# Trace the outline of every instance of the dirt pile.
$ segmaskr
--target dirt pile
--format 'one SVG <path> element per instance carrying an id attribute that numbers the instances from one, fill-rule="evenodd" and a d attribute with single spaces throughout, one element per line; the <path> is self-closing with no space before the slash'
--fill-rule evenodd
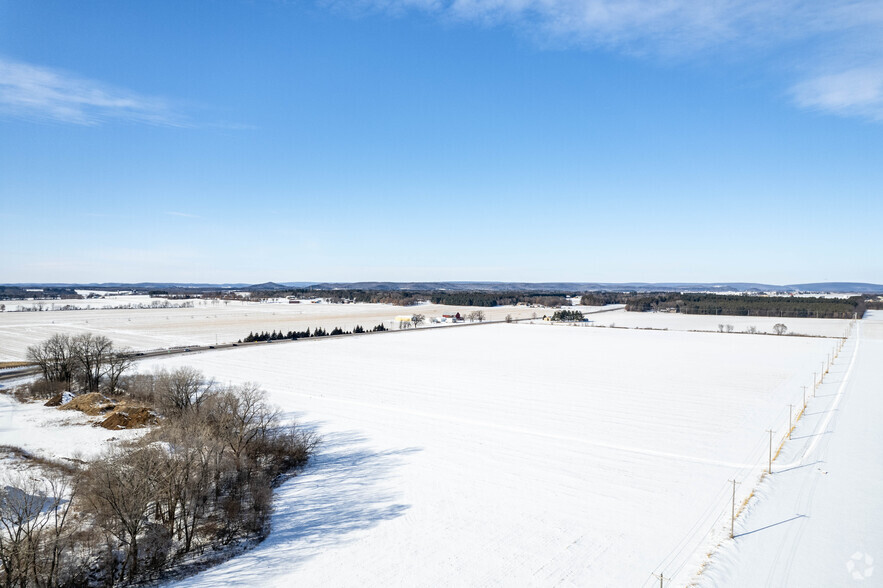
<path id="1" fill-rule="evenodd" d="M 113 400 L 97 392 L 93 393 L 83 394 L 75 397 L 65 404 L 59 406 L 59 410 L 76 410 L 84 413 L 90 416 L 98 416 L 106 413 L 114 409 L 118 405 Z"/>
<path id="2" fill-rule="evenodd" d="M 155 412 L 147 407 L 130 405 L 124 401 L 118 401 L 98 393 L 91 393 L 74 396 L 69 392 L 65 392 L 50 399 L 45 405 L 56 407 L 61 410 L 77 410 L 87 415 L 105 417 L 95 425 L 112 430 L 139 428 L 158 424 L 158 418 Z"/>
<path id="3" fill-rule="evenodd" d="M 98 425 L 107 429 L 113 430 L 138 428 L 153 425 L 157 423 L 157 415 L 151 410 L 145 407 L 122 406 L 117 408 L 103 421 Z"/>
<path id="4" fill-rule="evenodd" d="M 59 394 L 54 396 L 47 401 L 43 406 L 50 407 L 56 407 L 61 406 L 63 398 L 63 394 Z"/>

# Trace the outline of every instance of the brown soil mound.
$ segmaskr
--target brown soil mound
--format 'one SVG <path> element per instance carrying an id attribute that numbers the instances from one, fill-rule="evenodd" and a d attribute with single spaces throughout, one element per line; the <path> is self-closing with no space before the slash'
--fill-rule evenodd
<path id="1" fill-rule="evenodd" d="M 103 421 L 99 425 L 107 429 L 113 430 L 138 428 L 150 425 L 156 424 L 157 420 L 156 413 L 145 407 L 118 407 Z"/>
<path id="2" fill-rule="evenodd" d="M 114 401 L 99 393 L 88 393 L 76 397 L 65 405 L 59 406 L 59 410 L 78 410 L 90 416 L 96 416 L 101 415 L 115 408 L 116 404 Z"/>
<path id="3" fill-rule="evenodd" d="M 60 406 L 63 399 L 63 394 L 58 394 L 48 400 L 44 405 L 48 407 L 55 407 Z"/>

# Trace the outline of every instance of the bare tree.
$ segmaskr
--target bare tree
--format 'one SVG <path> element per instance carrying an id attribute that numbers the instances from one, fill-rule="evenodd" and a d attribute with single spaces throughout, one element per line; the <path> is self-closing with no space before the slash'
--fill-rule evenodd
<path id="1" fill-rule="evenodd" d="M 188 411 L 197 410 L 206 399 L 214 393 L 214 380 L 206 380 L 202 372 L 191 367 L 181 367 L 171 372 L 160 372 L 157 379 L 156 394 L 156 400 L 159 407 L 166 416 L 176 416 Z"/>
<path id="2" fill-rule="evenodd" d="M 476 310 L 469 313 L 467 317 L 471 322 L 483 322 L 485 319 L 485 315 L 484 311 L 480 310 Z"/>
<path id="3" fill-rule="evenodd" d="M 251 444 L 264 438 L 272 427 L 278 423 L 279 413 L 266 403 L 266 393 L 253 383 L 246 383 L 226 390 L 218 396 L 219 408 L 218 414 L 222 415 L 221 430 L 224 439 L 233 456 L 239 469 L 243 457 Z"/>
<path id="4" fill-rule="evenodd" d="M 782 335 L 787 331 L 787 327 L 786 325 L 781 323 L 778 323 L 773 326 L 774 332 L 778 335 Z"/>
<path id="5" fill-rule="evenodd" d="M 157 486 L 161 484 L 164 472 L 162 451 L 149 445 L 126 452 L 111 450 L 91 464 L 82 482 L 83 486 L 81 494 L 91 505 L 99 525 L 123 544 L 128 546 L 123 572 L 128 568 L 130 580 L 134 580 L 139 572 L 139 536 L 147 523 L 147 514 L 154 501 Z"/>
<path id="6" fill-rule="evenodd" d="M 419 327 L 420 325 L 425 323 L 425 315 L 421 314 L 413 314 L 411 318 L 411 322 L 415 328 Z"/>
<path id="7" fill-rule="evenodd" d="M 44 379 L 49 382 L 60 382 L 69 387 L 74 375 L 76 367 L 76 360 L 74 354 L 74 346 L 70 335 L 57 333 L 48 339 L 36 345 L 27 347 L 27 356 L 28 360 L 39 365 Z"/>
<path id="8" fill-rule="evenodd" d="M 103 369 L 103 373 L 106 379 L 106 385 L 107 393 L 112 395 L 117 392 L 122 377 L 132 366 L 134 362 L 134 356 L 131 349 L 127 348 L 115 351 L 108 355 L 106 362 Z"/>
<path id="9" fill-rule="evenodd" d="M 17 475 L 5 480 L 0 491 L 0 581 L 4 586 L 55 586 L 60 584 L 59 572 L 64 554 L 70 542 L 67 524 L 74 496 L 64 475 L 49 471 L 42 480 L 29 476 Z"/>
<path id="10" fill-rule="evenodd" d="M 206 419 L 195 413 L 189 413 L 165 422 L 163 437 L 172 449 L 168 454 L 165 464 L 164 483 L 160 489 L 161 500 L 164 504 L 161 516 L 169 532 L 177 536 L 183 543 L 182 551 L 186 553 L 192 549 L 198 525 L 203 518 L 211 498 L 215 467 L 221 463 L 214 456 L 223 454 L 224 448 L 214 437 Z"/>
<path id="11" fill-rule="evenodd" d="M 98 391 L 102 374 L 106 363 L 113 352 L 113 342 L 105 336 L 86 333 L 77 336 L 72 339 L 73 345 L 73 354 L 80 368 L 80 373 L 85 389 L 90 392 Z"/>

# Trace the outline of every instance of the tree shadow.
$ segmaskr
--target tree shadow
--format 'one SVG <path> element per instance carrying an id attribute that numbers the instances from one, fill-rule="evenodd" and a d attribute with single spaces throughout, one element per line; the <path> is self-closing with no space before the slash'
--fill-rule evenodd
<path id="1" fill-rule="evenodd" d="M 314 457 L 301 473 L 284 483 L 276 490 L 270 535 L 257 547 L 203 573 L 185 580 L 182 584 L 195 586 L 262 585 L 295 570 L 311 558 L 327 550 L 344 545 L 363 536 L 364 531 L 405 514 L 411 506 L 400 502 L 400 493 L 389 481 L 408 456 L 423 449 L 414 447 L 378 451 L 370 446 L 367 438 L 354 431 L 325 433 Z M 321 422 L 299 423 L 300 429 L 317 432 L 320 428 Z"/>

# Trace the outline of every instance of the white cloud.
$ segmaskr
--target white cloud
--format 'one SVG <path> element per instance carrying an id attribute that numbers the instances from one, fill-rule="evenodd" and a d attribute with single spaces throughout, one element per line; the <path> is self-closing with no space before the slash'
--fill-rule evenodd
<path id="1" fill-rule="evenodd" d="M 10 60 L 0 57 L 0 114 L 32 120 L 44 120 L 85 125 L 94 125 L 110 120 L 116 120 L 166 126 L 187 126 L 185 120 L 171 109 L 168 103 L 160 98 L 145 96 L 53 69 Z"/>
<path id="2" fill-rule="evenodd" d="M 553 0 L 359 0 L 345 3 L 338 0 L 325 0 L 326 4 L 342 9 L 346 6 L 368 7 L 394 14 L 417 10 L 448 21 L 475 22 L 487 26 L 510 25 L 542 44 L 600 48 L 633 54 L 685 58 L 726 55 L 730 59 L 768 58 L 778 68 L 784 62 L 789 73 L 784 81 L 791 86 L 791 94 L 797 106 L 846 115 L 856 115 L 881 119 L 880 73 L 883 69 L 883 3 L 878 0 Z"/>
<path id="3" fill-rule="evenodd" d="M 794 101 L 802 107 L 827 111 L 843 115 L 857 115 L 883 121 L 883 67 L 863 67 L 826 75 L 821 75 L 801 82 L 793 88 Z"/>

